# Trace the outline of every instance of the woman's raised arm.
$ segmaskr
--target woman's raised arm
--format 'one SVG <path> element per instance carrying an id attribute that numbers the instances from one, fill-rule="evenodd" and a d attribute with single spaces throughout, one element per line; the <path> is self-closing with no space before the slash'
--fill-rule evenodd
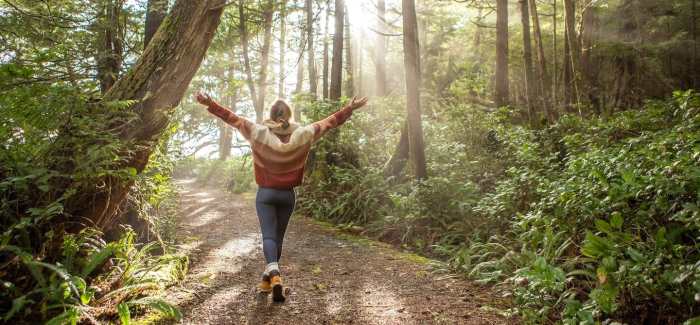
<path id="1" fill-rule="evenodd" d="M 351 101 L 338 111 L 324 119 L 313 123 L 315 130 L 314 140 L 317 140 L 323 136 L 328 131 L 341 125 L 347 121 L 351 116 L 354 111 L 366 105 L 368 101 L 368 97 L 364 97 L 358 100 L 355 96 Z"/>
<path id="2" fill-rule="evenodd" d="M 232 111 L 222 106 L 212 99 L 209 95 L 199 91 L 194 98 L 201 104 L 207 106 L 208 111 L 221 119 L 226 123 L 238 129 L 245 138 L 249 140 L 253 127 L 253 123 L 250 121 L 237 115 Z"/>

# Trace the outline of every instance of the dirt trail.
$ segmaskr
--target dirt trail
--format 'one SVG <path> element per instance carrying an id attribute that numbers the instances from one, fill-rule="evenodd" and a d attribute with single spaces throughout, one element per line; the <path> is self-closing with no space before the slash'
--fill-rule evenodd
<path id="1" fill-rule="evenodd" d="M 292 288 L 287 300 L 284 304 L 272 303 L 270 297 L 257 295 L 254 289 L 264 265 L 260 244 L 261 238 L 252 195 L 232 195 L 218 189 L 202 187 L 191 181 L 179 181 L 182 215 L 178 232 L 186 244 L 182 247 L 190 254 L 191 264 L 190 272 L 182 285 L 169 290 L 167 299 L 179 306 L 183 312 L 185 324 L 507 324 L 512 322 L 497 313 L 492 306 L 498 305 L 496 298 L 486 289 L 455 277 L 434 274 L 426 263 L 396 251 L 385 245 L 365 240 L 357 240 L 305 218 L 294 216 L 290 223 L 280 264 L 286 286 Z"/>

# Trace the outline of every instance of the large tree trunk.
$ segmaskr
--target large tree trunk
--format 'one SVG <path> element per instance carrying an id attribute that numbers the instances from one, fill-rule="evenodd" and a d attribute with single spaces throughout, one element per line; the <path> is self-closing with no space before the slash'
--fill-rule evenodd
<path id="1" fill-rule="evenodd" d="M 232 128 L 226 124 L 222 121 L 216 121 L 219 129 L 219 160 L 225 161 L 230 157 L 231 153 L 232 142 L 233 136 Z"/>
<path id="2" fill-rule="evenodd" d="M 190 82 L 197 70 L 220 22 L 224 0 L 178 0 L 160 29 L 133 68 L 114 85 L 104 96 L 103 102 L 133 100 L 137 102 L 129 109 L 136 114 L 136 118 L 121 122 L 112 129 L 118 130 L 120 138 L 126 146 L 121 158 L 122 166 L 141 172 L 147 164 L 149 157 L 159 138 L 169 123 L 172 109 L 178 105 Z M 78 202 L 72 202 L 67 207 L 67 211 L 78 218 L 83 217 L 99 229 L 106 230 L 116 223 L 117 209 L 124 200 L 133 182 L 112 176 L 106 176 L 99 189 L 93 188 L 88 190 Z"/>
<path id="3" fill-rule="evenodd" d="M 315 57 L 314 38 L 314 27 L 313 0 L 306 0 L 306 28 L 307 34 L 308 52 L 307 50 L 308 58 L 309 80 L 309 85 L 310 89 L 309 92 L 315 96 L 317 96 L 317 78 Z"/>
<path id="4" fill-rule="evenodd" d="M 497 107 L 509 105 L 508 55 L 508 0 L 497 0 L 497 31 L 496 52 L 495 101 Z"/>
<path id="5" fill-rule="evenodd" d="M 414 172 L 417 179 L 423 179 L 427 178 L 427 169 L 424 149 L 423 134 L 421 122 L 420 95 L 420 78 L 421 74 L 420 63 L 420 51 L 418 35 L 417 20 L 414 0 L 402 0 L 403 24 L 403 32 L 404 64 L 406 72 L 407 115 L 410 158 L 413 164 Z"/>
<path id="6" fill-rule="evenodd" d="M 279 51 L 279 72 L 278 97 L 283 98 L 286 96 L 285 86 L 286 72 L 286 30 L 287 8 L 287 0 L 282 0 L 280 4 L 280 28 Z"/>
<path id="7" fill-rule="evenodd" d="M 259 123 L 263 120 L 262 110 L 259 109 L 258 97 L 252 71 L 249 49 L 249 36 L 247 26 L 247 17 L 245 11 L 245 0 L 240 0 L 238 4 L 239 22 L 239 33 L 241 41 L 243 58 L 244 60 L 244 68 L 246 76 L 246 83 L 249 89 L 250 97 L 256 112 L 256 122 Z"/>
<path id="8" fill-rule="evenodd" d="M 596 8 L 593 4 L 593 0 L 587 0 L 584 11 L 582 15 L 582 25 L 581 38 L 582 46 L 581 61 L 582 77 L 585 81 L 586 87 L 587 98 L 596 113 L 598 114 L 602 113 L 597 79 L 598 79 L 597 71 L 600 71 L 594 65 L 592 61 L 592 53 L 594 38 L 597 33 L 597 19 Z"/>
<path id="9" fill-rule="evenodd" d="M 335 0 L 335 29 L 333 41 L 333 51 L 331 73 L 331 81 L 329 93 L 329 98 L 332 100 L 337 100 L 341 98 L 342 84 L 343 56 L 344 26 L 344 5 L 343 0 Z"/>
<path id="10" fill-rule="evenodd" d="M 304 73 L 304 51 L 301 47 L 300 52 L 299 60 L 297 63 L 297 77 L 296 75 L 297 80 L 294 92 L 294 94 L 299 94 L 303 91 Z M 294 120 L 299 123 L 301 123 L 301 108 L 296 106 L 293 112 L 294 116 Z"/>
<path id="11" fill-rule="evenodd" d="M 386 59 L 387 45 L 387 38 L 385 34 L 386 28 L 386 7 L 385 0 L 377 0 L 377 13 L 378 17 L 376 37 L 375 54 L 376 82 L 376 96 L 386 96 L 387 94 Z"/>
<path id="12" fill-rule="evenodd" d="M 256 111 L 256 115 L 260 120 L 258 123 L 262 122 L 267 91 L 268 67 L 272 37 L 272 20 L 274 12 L 274 4 L 273 0 L 269 0 L 265 3 L 262 15 L 263 15 L 263 23 L 264 35 L 262 48 L 261 52 L 260 69 L 258 83 L 258 95 L 259 97 L 257 101 Z"/>
<path id="13" fill-rule="evenodd" d="M 558 112 L 558 94 L 559 90 L 558 81 L 558 40 L 557 17 L 557 1 L 559 0 L 554 0 L 552 4 L 553 5 L 552 26 L 553 26 L 552 31 L 553 55 L 552 90 L 552 102 L 553 112 Z"/>
<path id="14" fill-rule="evenodd" d="M 575 18 L 575 0 L 564 0 L 565 18 L 565 26 L 567 34 L 567 43 L 569 47 L 569 57 L 572 81 L 570 85 L 572 97 L 576 101 L 576 105 L 580 103 L 579 97 L 581 89 L 580 84 L 581 79 L 580 72 L 581 72 L 580 65 L 580 55 L 581 53 L 579 43 L 579 38 L 578 38 L 575 26 L 576 23 Z"/>
<path id="15" fill-rule="evenodd" d="M 348 12 L 345 6 L 344 23 L 344 28 L 345 32 L 344 39 L 345 40 L 346 72 L 345 93 L 346 97 L 350 97 L 354 96 L 354 82 L 355 84 L 354 75 L 353 55 L 352 38 L 350 32 L 350 28 L 349 17 Z"/>
<path id="16" fill-rule="evenodd" d="M 148 44 L 153 36 L 157 31 L 162 22 L 165 18 L 167 14 L 168 6 L 168 0 L 148 0 L 147 5 L 147 10 L 145 22 L 144 49 Z"/>
<path id="17" fill-rule="evenodd" d="M 398 177 L 404 169 L 409 158 L 409 154 L 408 131 L 408 126 L 405 122 L 400 133 L 399 141 L 397 144 L 393 154 L 390 159 L 386 164 L 383 171 L 385 177 Z"/>
<path id="18" fill-rule="evenodd" d="M 112 87 L 119 77 L 123 61 L 123 54 L 124 46 L 121 38 L 122 32 L 120 21 L 120 17 L 123 5 L 121 1 L 113 0 L 105 0 L 99 7 L 99 11 L 97 19 L 98 37 L 97 53 L 96 57 L 97 65 L 97 76 L 100 83 L 101 92 L 104 94 Z"/>
<path id="19" fill-rule="evenodd" d="M 693 79 L 693 88 L 697 90 L 700 85 L 700 73 L 698 65 L 698 49 L 697 26 L 697 7 L 696 0 L 691 0 L 691 20 L 690 25 L 691 35 L 693 42 L 693 49 L 691 65 L 692 69 Z"/>
<path id="20" fill-rule="evenodd" d="M 326 5 L 324 27 L 323 55 L 323 68 L 322 93 L 324 99 L 328 99 L 329 95 L 329 81 L 330 75 L 329 62 L 330 60 L 329 55 L 329 31 L 330 9 L 331 4 L 330 0 L 326 0 Z"/>
<path id="21" fill-rule="evenodd" d="M 563 81 L 564 105 L 567 111 L 570 111 L 573 100 L 572 99 L 574 93 L 573 80 L 572 58 L 571 53 L 568 30 L 567 32 L 565 29 L 564 59 L 563 76 Z"/>
<path id="22" fill-rule="evenodd" d="M 547 65 L 543 42 L 541 28 L 537 6 L 537 0 L 529 0 L 530 14 L 532 18 L 535 44 L 537 49 L 538 65 L 538 94 L 541 99 L 541 104 L 543 108 L 545 117 L 549 122 L 554 121 L 551 112 L 549 97 L 550 87 L 549 88 Z"/>
<path id="23" fill-rule="evenodd" d="M 294 94 L 298 94 L 302 92 L 303 91 L 304 75 L 304 55 L 305 53 L 304 48 L 300 48 L 300 53 L 299 60 L 297 63 L 297 68 L 296 83 L 295 87 Z M 302 41 L 303 45 L 304 41 Z M 299 121 L 298 118 L 297 121 Z"/>
<path id="24" fill-rule="evenodd" d="M 303 91 L 304 75 L 304 57 L 306 46 L 306 31 L 302 28 L 300 30 L 299 41 L 300 39 L 299 48 L 299 56 L 297 62 L 296 84 L 295 86 L 294 95 L 299 94 Z M 294 117 L 295 121 L 300 122 L 301 116 L 300 111 L 298 108 L 294 110 Z M 298 4 L 299 0 L 295 0 L 295 8 Z"/>
<path id="25" fill-rule="evenodd" d="M 223 161 L 227 159 L 231 156 L 231 152 L 233 140 L 233 128 L 219 120 L 218 122 L 219 130 L 219 159 Z M 232 62 L 229 67 L 229 75 L 226 82 L 227 87 L 223 93 L 228 93 L 228 104 L 230 109 L 235 112 L 238 101 L 238 88 L 235 84 L 235 78 L 234 74 L 235 70 L 235 66 Z"/>
<path id="26" fill-rule="evenodd" d="M 528 0 L 519 0 L 521 12 L 521 17 L 523 41 L 523 53 L 525 76 L 525 84 L 527 99 L 528 115 L 529 121 L 531 124 L 535 122 L 536 118 L 535 111 L 535 103 L 537 94 L 534 79 L 531 39 L 530 28 L 530 21 L 528 5 Z"/>

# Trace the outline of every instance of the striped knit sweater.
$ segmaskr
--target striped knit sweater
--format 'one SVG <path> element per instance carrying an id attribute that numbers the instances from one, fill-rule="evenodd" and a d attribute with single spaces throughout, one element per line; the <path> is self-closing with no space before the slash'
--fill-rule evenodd
<path id="1" fill-rule="evenodd" d="M 327 131 L 343 124 L 352 114 L 352 108 L 347 106 L 328 117 L 322 120 L 306 126 L 296 128 L 290 135 L 278 135 L 266 126 L 257 124 L 238 116 L 228 109 L 223 107 L 214 101 L 208 108 L 209 112 L 218 117 L 228 124 L 239 130 L 242 135 L 250 142 L 252 150 L 256 183 L 261 187 L 280 189 L 290 189 L 301 184 L 303 179 L 306 160 L 312 144 L 323 136 Z"/>

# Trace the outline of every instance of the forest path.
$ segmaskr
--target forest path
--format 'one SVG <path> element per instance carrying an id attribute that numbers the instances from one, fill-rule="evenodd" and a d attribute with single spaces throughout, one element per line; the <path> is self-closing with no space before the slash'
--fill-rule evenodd
<path id="1" fill-rule="evenodd" d="M 397 251 L 387 245 L 342 234 L 335 230 L 298 216 L 293 216 L 288 229 L 280 265 L 285 285 L 291 289 L 286 302 L 281 304 L 271 302 L 271 298 L 256 294 L 254 289 L 264 266 L 261 248 L 261 237 L 252 194 L 234 195 L 216 188 L 200 186 L 190 180 L 178 181 L 181 204 L 180 222 L 178 232 L 191 259 L 190 271 L 183 284 L 168 290 L 167 299 L 181 308 L 184 324 L 505 324 L 512 322 L 497 313 L 493 306 L 499 306 L 498 300 L 490 290 L 449 275 L 434 275 L 426 261 Z"/>

